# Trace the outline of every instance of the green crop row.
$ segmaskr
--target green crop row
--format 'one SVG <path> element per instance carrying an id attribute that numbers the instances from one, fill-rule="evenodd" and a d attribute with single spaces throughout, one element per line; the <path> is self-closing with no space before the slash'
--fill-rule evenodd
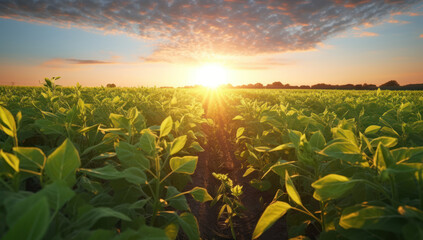
<path id="1" fill-rule="evenodd" d="M 237 107 L 239 115 L 233 118 L 239 122 L 236 137 L 239 159 L 245 163 L 245 177 L 253 176 L 250 184 L 262 191 L 275 191 L 274 199 L 267 206 L 255 228 L 252 238 L 257 238 L 277 220 L 286 214 L 290 237 L 304 236 L 311 231 L 317 233 L 320 239 L 421 239 L 423 234 L 423 123 L 421 115 L 423 100 L 421 92 L 367 92 L 323 91 L 316 92 L 280 91 L 272 96 L 269 92 L 244 93 L 252 96 L 242 99 Z"/>
<path id="2" fill-rule="evenodd" d="M 234 238 L 238 235 L 234 222 L 243 217 L 245 188 L 240 185 L 248 184 L 272 199 L 261 199 L 264 211 L 252 232 L 252 239 L 258 238 L 280 218 L 285 216 L 289 238 L 350 239 L 422 239 L 423 232 L 423 92 L 385 91 L 251 90 L 222 90 L 212 93 L 194 89 L 121 88 L 85 88 L 78 86 L 66 89 L 55 84 L 58 78 L 46 79 L 43 87 L 0 87 L 0 239 L 153 239 L 200 238 L 199 225 L 188 204 L 186 196 L 203 203 L 219 206 L 218 218 L 224 218 Z M 243 180 L 233 183 L 227 174 L 206 174 L 220 181 L 213 198 L 203 187 L 186 188 L 198 164 L 198 154 L 212 137 L 214 142 L 220 142 L 222 136 L 204 133 L 205 126 L 208 131 L 225 132 L 232 137 L 225 146 L 232 146 L 238 161 L 242 162 Z M 220 146 L 208 146 L 207 151 L 223 151 Z M 216 166 L 222 165 L 221 159 L 211 159 Z"/>
<path id="3" fill-rule="evenodd" d="M 108 89 L 104 88 L 86 89 L 79 86 L 72 88 L 61 88 L 55 85 L 55 79 L 47 79 L 44 88 L 2 88 L 1 102 L 7 107 L 0 107 L 0 237 L 4 239 L 175 239 L 180 231 L 190 239 L 199 239 L 200 235 L 196 218 L 191 212 L 185 196 L 190 195 L 200 203 L 212 200 L 206 189 L 198 187 L 183 192 L 185 186 L 194 172 L 198 161 L 197 153 L 205 150 L 199 144 L 205 140 L 199 124 L 204 123 L 202 106 L 190 97 L 177 92 L 152 89 Z"/>

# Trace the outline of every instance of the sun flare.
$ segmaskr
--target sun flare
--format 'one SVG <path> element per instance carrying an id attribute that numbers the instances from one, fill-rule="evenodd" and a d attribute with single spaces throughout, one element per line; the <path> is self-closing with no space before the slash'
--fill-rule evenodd
<path id="1" fill-rule="evenodd" d="M 223 66 L 219 64 L 206 64 L 201 66 L 196 70 L 195 75 L 195 82 L 196 84 L 211 88 L 216 88 L 223 84 L 227 84 L 227 69 Z"/>

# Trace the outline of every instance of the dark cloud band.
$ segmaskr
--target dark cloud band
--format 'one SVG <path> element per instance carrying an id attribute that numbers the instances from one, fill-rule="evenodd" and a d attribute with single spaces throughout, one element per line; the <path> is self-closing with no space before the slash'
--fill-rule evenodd
<path id="1" fill-rule="evenodd" d="M 91 27 L 107 31 L 117 31 L 137 35 L 144 39 L 154 40 L 157 44 L 157 48 L 153 54 L 144 59 L 151 61 L 188 61 L 194 59 L 204 59 L 225 55 L 255 55 L 267 53 L 278 53 L 286 51 L 305 50 L 313 48 L 316 44 L 335 34 L 364 23 L 377 21 L 387 14 L 400 11 L 419 1 L 417 0 L 318 0 L 314 1 L 308 0 L 299 1 L 295 0 L 144 0 L 123 0 L 119 1 L 101 0 L 0 0 L 0 17 L 57 24 L 74 25 L 82 27 Z"/>

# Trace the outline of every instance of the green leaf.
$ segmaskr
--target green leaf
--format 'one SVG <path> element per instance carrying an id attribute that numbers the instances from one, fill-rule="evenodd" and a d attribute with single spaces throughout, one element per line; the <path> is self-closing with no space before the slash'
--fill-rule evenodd
<path id="1" fill-rule="evenodd" d="M 291 199 L 297 204 L 302 206 L 302 204 L 300 196 L 295 187 L 288 173 L 288 171 L 286 171 L 285 174 L 285 186 L 288 194 Z"/>
<path id="2" fill-rule="evenodd" d="M 342 141 L 342 140 L 333 143 L 326 147 L 321 151 L 318 153 L 320 154 L 334 158 L 339 159 L 353 163 L 355 163 L 361 161 L 362 159 L 361 151 L 360 150 L 356 145 L 349 141 Z"/>
<path id="3" fill-rule="evenodd" d="M 421 239 L 423 235 L 423 227 L 421 223 L 413 221 L 408 222 L 410 223 L 405 224 L 402 228 L 402 233 L 403 239 L 408 240 L 410 240 Z"/>
<path id="4" fill-rule="evenodd" d="M 189 148 L 193 149 L 197 152 L 203 152 L 205 151 L 198 142 L 192 142 L 192 143 Z"/>
<path id="5" fill-rule="evenodd" d="M 242 136 L 245 130 L 245 128 L 244 127 L 240 127 L 239 129 L 238 127 L 236 134 L 236 138 L 238 138 Z"/>
<path id="6" fill-rule="evenodd" d="M 29 170 L 38 171 L 43 169 L 45 165 L 46 158 L 45 154 L 41 151 L 41 149 L 33 147 L 14 147 L 13 150 L 18 157 L 20 161 L 20 168 Z"/>
<path id="7" fill-rule="evenodd" d="M 389 224 L 390 221 L 395 220 L 395 218 L 400 218 L 400 215 L 398 215 L 392 210 L 388 209 L 384 207 L 376 206 L 365 206 L 359 205 L 346 208 L 343 211 L 339 222 L 340 226 L 346 229 L 356 228 L 357 229 L 376 229 L 396 232 L 398 230 L 397 226 Z"/>
<path id="8" fill-rule="evenodd" d="M 142 135 L 139 143 L 142 150 L 143 151 L 148 154 L 150 154 L 154 153 L 156 146 L 155 139 L 155 135 L 150 131 L 145 131 Z"/>
<path id="9" fill-rule="evenodd" d="M 391 166 L 395 165 L 395 161 L 392 154 L 391 153 L 388 148 L 387 148 L 381 143 L 379 143 L 379 144 L 376 151 L 374 155 L 374 160 L 373 160 L 375 164 L 380 171 L 385 169 Z"/>
<path id="10" fill-rule="evenodd" d="M 258 190 L 264 192 L 262 191 L 266 191 L 271 188 L 271 183 L 267 180 L 253 179 L 249 182 L 250 185 Z"/>
<path id="11" fill-rule="evenodd" d="M 181 227 L 190 240 L 196 240 L 200 239 L 200 234 L 197 220 L 193 214 L 187 212 L 183 212 L 178 218 L 178 222 Z"/>
<path id="12" fill-rule="evenodd" d="M 317 200 L 321 201 L 325 201 L 339 198 L 353 188 L 357 181 L 352 181 L 348 178 L 344 176 L 335 174 L 330 174 L 312 183 L 311 187 L 312 186 L 315 190 L 313 197 Z"/>
<path id="13" fill-rule="evenodd" d="M 213 200 L 213 199 L 209 194 L 205 188 L 199 187 L 194 187 L 190 192 L 190 193 L 195 200 L 203 203 L 209 201 Z"/>
<path id="14" fill-rule="evenodd" d="M 161 123 L 160 130 L 160 137 L 162 137 L 166 136 L 171 132 L 173 125 L 173 121 L 170 115 L 169 117 L 168 117 Z"/>
<path id="15" fill-rule="evenodd" d="M 46 198 L 51 209 L 55 211 L 59 211 L 64 205 L 67 202 L 74 196 L 75 196 L 75 192 L 70 189 L 65 183 L 60 181 L 57 181 L 53 183 L 46 186 L 41 190 L 36 193 L 29 196 L 20 200 L 14 200 L 14 205 L 11 205 L 7 210 L 7 222 L 9 225 L 15 223 L 27 211 L 29 206 L 43 198 Z"/>
<path id="16" fill-rule="evenodd" d="M 294 130 L 288 130 L 288 135 L 290 139 L 290 141 L 294 144 L 295 148 L 298 148 L 299 147 L 302 134 L 301 132 Z"/>
<path id="17" fill-rule="evenodd" d="M 151 227 L 146 225 L 143 225 L 139 230 L 140 235 L 138 236 L 141 238 L 135 237 L 137 238 L 131 238 L 131 239 L 150 240 L 169 240 L 169 239 L 166 234 L 165 230 L 164 230 L 160 228 Z"/>
<path id="18" fill-rule="evenodd" d="M 128 182 L 138 185 L 142 185 L 146 183 L 147 177 L 144 172 L 140 169 L 139 168 L 131 167 L 132 168 L 128 168 L 123 171 L 122 174 Z"/>
<path id="19" fill-rule="evenodd" d="M 13 117 L 13 115 L 5 108 L 1 106 L 0 107 L 0 129 L 8 135 L 15 138 L 17 130 L 15 120 Z"/>
<path id="20" fill-rule="evenodd" d="M 375 125 L 370 125 L 372 126 L 367 127 L 364 133 L 366 134 L 364 135 L 375 135 L 379 133 L 387 134 L 393 136 L 399 137 L 400 136 L 395 130 L 390 127 L 383 126 L 383 127 Z"/>
<path id="21" fill-rule="evenodd" d="M 79 231 L 85 229 L 90 229 L 96 222 L 102 218 L 107 218 L 105 217 L 111 218 L 118 219 L 126 221 L 131 221 L 131 219 L 126 215 L 122 213 L 107 207 L 96 207 L 98 208 L 93 208 L 81 215 L 76 221 L 72 223 L 70 227 Z"/>
<path id="22" fill-rule="evenodd" d="M 130 120 L 126 118 L 122 115 L 111 113 L 109 117 L 113 125 L 113 127 L 117 128 L 121 128 L 127 130 L 128 132 L 132 129 L 131 128 Z"/>
<path id="23" fill-rule="evenodd" d="M 333 131 L 334 139 L 343 139 L 343 140 L 351 142 L 353 145 L 357 145 L 357 142 L 355 134 L 350 130 L 348 130 L 340 128 L 333 128 L 332 131 Z"/>
<path id="24" fill-rule="evenodd" d="M 169 240 L 175 240 L 177 237 L 179 230 L 179 225 L 175 223 L 169 223 L 164 229 L 165 233 Z"/>
<path id="25" fill-rule="evenodd" d="M 190 174 L 190 175 L 194 173 L 197 164 L 198 158 L 197 156 L 185 156 L 183 157 L 175 157 L 171 158 L 169 163 L 172 171 L 174 172 L 181 173 Z"/>
<path id="26" fill-rule="evenodd" d="M 170 150 L 170 155 L 173 155 L 179 152 L 185 145 L 187 140 L 187 136 L 185 135 L 184 135 L 177 138 L 172 142 Z"/>
<path id="27" fill-rule="evenodd" d="M 75 183 L 75 173 L 76 169 L 81 165 L 79 157 L 78 152 L 70 140 L 66 139 L 54 152 L 49 155 L 46 162 L 45 171 L 47 175 L 51 180 L 55 181 L 60 180 L 64 180 L 71 185 Z"/>
<path id="28" fill-rule="evenodd" d="M 189 209 L 187 201 L 185 196 L 184 195 L 178 195 L 180 194 L 180 193 L 175 187 L 171 186 L 167 186 L 166 199 L 169 203 L 169 205 L 178 210 L 184 210 L 184 211 Z M 180 196 L 175 197 L 173 197 L 177 195 Z"/>
<path id="29" fill-rule="evenodd" d="M 25 206 L 25 210 L 10 228 L 8 232 L 1 238 L 4 240 L 17 240 L 15 239 L 24 240 L 26 239 L 31 240 L 35 240 L 42 239 L 46 232 L 48 228 L 50 220 L 50 213 L 48 204 L 47 199 L 44 197 L 35 202 L 33 202 Z"/>
<path id="30" fill-rule="evenodd" d="M 390 148 L 396 146 L 398 142 L 398 140 L 397 138 L 382 136 L 384 137 L 379 137 L 372 140 L 371 141 L 370 143 L 372 147 L 377 147 L 379 143 L 381 143 L 386 147 Z"/>
<path id="31" fill-rule="evenodd" d="M 120 161 L 125 168 L 133 167 L 137 167 L 143 169 L 149 169 L 150 167 L 150 161 L 146 158 L 142 152 L 135 147 L 135 146 L 125 142 L 119 142 L 115 144 L 115 150 L 118 157 Z"/>
<path id="32" fill-rule="evenodd" d="M 311 137 L 309 142 L 312 147 L 316 149 L 324 149 L 322 148 L 326 145 L 326 141 L 323 135 L 320 131 L 316 131 Z"/>
<path id="33" fill-rule="evenodd" d="M 111 180 L 120 179 L 124 177 L 121 172 L 118 171 L 114 166 L 109 164 L 101 168 L 91 169 L 79 169 L 79 171 L 85 173 L 90 176 L 106 180 Z"/>
<path id="34" fill-rule="evenodd" d="M 18 157 L 17 157 L 13 154 L 5 152 L 1 149 L 0 150 L 0 154 L 2 157 L 9 165 L 11 167 L 15 170 L 13 171 L 19 172 L 19 166 L 20 162 Z"/>
<path id="35" fill-rule="evenodd" d="M 292 207 L 287 203 L 279 201 L 276 201 L 268 206 L 263 213 L 258 222 L 254 230 L 252 238 L 257 239 L 264 232 L 269 228 L 280 218 Z"/>

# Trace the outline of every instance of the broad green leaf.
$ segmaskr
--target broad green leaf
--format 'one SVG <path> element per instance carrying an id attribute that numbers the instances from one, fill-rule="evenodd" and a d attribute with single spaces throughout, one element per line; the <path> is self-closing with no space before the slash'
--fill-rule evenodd
<path id="1" fill-rule="evenodd" d="M 48 203 L 46 198 L 43 197 L 34 202 L 25 206 L 25 209 L 19 217 L 10 228 L 8 232 L 1 238 L 4 240 L 35 240 L 42 239 L 46 232 L 48 228 L 50 220 L 50 212 Z"/>
<path id="2" fill-rule="evenodd" d="M 181 173 L 189 174 L 193 174 L 196 168 L 198 157 L 196 156 L 186 156 L 182 157 L 175 157 L 171 158 L 169 163 L 172 171 L 174 172 Z"/>
<path id="3" fill-rule="evenodd" d="M 12 114 L 5 108 L 0 105 L 0 129 L 8 135 L 12 137 L 15 137 L 17 131 L 16 126 L 15 119 L 14 119 Z"/>
<path id="4" fill-rule="evenodd" d="M 109 117 L 113 125 L 113 127 L 117 128 L 121 128 L 127 130 L 128 132 L 132 129 L 131 128 L 130 120 L 126 118 L 122 115 L 111 113 Z"/>
<path id="5" fill-rule="evenodd" d="M 5 152 L 1 149 L 0 150 L 0 154 L 1 156 L 9 165 L 11 167 L 15 170 L 13 171 L 19 172 L 19 168 L 20 162 L 18 157 L 13 154 Z"/>
<path id="6" fill-rule="evenodd" d="M 364 133 L 366 135 L 376 135 L 379 133 L 387 134 L 393 136 L 399 137 L 400 136 L 395 130 L 390 127 L 383 126 L 383 127 L 375 125 L 370 125 L 372 126 L 367 127 Z"/>
<path id="7" fill-rule="evenodd" d="M 316 131 L 311 137 L 309 142 L 312 147 L 316 149 L 324 149 L 322 148 L 326 145 L 326 141 L 323 135 L 320 131 Z"/>
<path id="8" fill-rule="evenodd" d="M 205 188 L 199 187 L 194 187 L 191 191 L 190 189 L 190 193 L 195 200 L 203 203 L 209 201 L 213 200 L 213 199 L 209 194 Z"/>
<path id="9" fill-rule="evenodd" d="M 73 229 L 81 230 L 84 229 L 89 229 L 99 220 L 103 218 L 113 218 L 117 220 L 131 221 L 131 218 L 130 218 L 126 215 L 122 213 L 107 207 L 96 207 L 98 208 L 93 208 L 81 215 L 77 220 L 72 223 L 70 227 Z"/>
<path id="10" fill-rule="evenodd" d="M 349 207 L 343 210 L 341 217 L 339 222 L 340 226 L 346 229 L 354 228 L 359 229 L 376 229 L 395 232 L 399 230 L 396 226 L 390 226 L 389 221 L 395 220 L 395 218 L 400 218 L 400 215 L 397 215 L 394 210 L 390 210 L 384 207 L 376 206 L 357 206 Z"/>
<path id="11" fill-rule="evenodd" d="M 150 167 L 150 162 L 144 155 L 140 150 L 137 150 L 136 146 L 130 144 L 125 142 L 119 142 L 115 144 L 115 150 L 118 157 L 120 161 L 125 168 L 133 167 L 137 167 L 143 169 L 149 169 Z"/>
<path id="12" fill-rule="evenodd" d="M 138 185 L 142 185 L 146 183 L 147 177 L 144 172 L 140 169 L 139 168 L 131 167 L 132 168 L 128 168 L 123 171 L 122 174 L 128 182 Z"/>
<path id="13" fill-rule="evenodd" d="M 362 159 L 361 151 L 360 150 L 356 145 L 349 141 L 339 141 L 331 144 L 326 147 L 321 151 L 319 153 L 323 155 L 342 160 L 354 163 L 361 161 Z"/>
<path id="14" fill-rule="evenodd" d="M 330 174 L 312 183 L 311 187 L 312 186 L 315 190 L 313 197 L 317 200 L 321 201 L 325 201 L 339 198 L 353 188 L 357 181 L 352 181 L 348 178 L 344 176 L 335 174 Z"/>
<path id="15" fill-rule="evenodd" d="M 384 137 L 379 137 L 372 140 L 371 141 L 370 143 L 372 147 L 377 147 L 379 143 L 381 143 L 386 147 L 390 148 L 396 146 L 398 142 L 398 140 L 397 138 L 382 136 Z"/>
<path id="16" fill-rule="evenodd" d="M 189 207 L 185 196 L 184 195 L 178 195 L 180 194 L 180 193 L 175 187 L 171 186 L 167 186 L 166 199 L 167 202 L 168 200 L 169 205 L 178 210 L 180 210 L 185 211 L 189 209 Z M 180 196 L 175 197 L 173 197 L 177 195 Z"/>
<path id="17" fill-rule="evenodd" d="M 47 175 L 52 181 L 63 180 L 67 181 L 69 185 L 75 183 L 75 173 L 76 169 L 81 165 L 79 157 L 78 152 L 70 140 L 66 139 L 54 152 L 49 155 L 46 162 L 45 171 Z"/>
<path id="18" fill-rule="evenodd" d="M 268 206 L 263 213 L 258 222 L 254 230 L 252 238 L 257 239 L 261 235 L 269 228 L 280 218 L 292 207 L 287 203 L 279 201 L 276 201 Z"/>
<path id="19" fill-rule="evenodd" d="M 177 138 L 171 143 L 170 154 L 171 155 L 173 155 L 179 152 L 185 145 L 187 140 L 187 136 L 185 135 L 184 135 Z"/>
<path id="20" fill-rule="evenodd" d="M 173 125 L 173 121 L 170 115 L 169 117 L 168 117 L 161 123 L 160 130 L 160 137 L 162 137 L 166 136 L 171 132 Z"/>
<path id="21" fill-rule="evenodd" d="M 29 170 L 38 171 L 44 168 L 45 164 L 46 158 L 45 154 L 41 151 L 41 149 L 33 147 L 14 147 L 13 150 L 15 152 L 18 157 L 20 161 L 20 168 Z"/>
<path id="22" fill-rule="evenodd" d="M 180 226 L 185 233 L 188 237 L 188 239 L 193 240 L 201 239 L 200 238 L 200 234 L 197 220 L 193 214 L 187 212 L 183 212 L 178 218 L 178 222 Z"/>
<path id="23" fill-rule="evenodd" d="M 57 211 L 61 209 L 67 201 L 68 202 L 74 195 L 75 197 L 75 192 L 70 189 L 65 183 L 60 181 L 57 181 L 46 186 L 41 190 L 36 193 L 29 196 L 23 199 L 13 201 L 14 205 L 10 206 L 7 210 L 7 222 L 9 225 L 14 223 L 23 215 L 28 211 L 28 207 L 39 200 L 43 198 L 47 199 L 49 205 L 52 210 Z"/>
<path id="24" fill-rule="evenodd" d="M 379 144 L 376 151 L 374 155 L 374 163 L 380 171 L 385 169 L 391 166 L 395 165 L 395 161 L 389 149 L 385 147 L 382 143 L 379 143 Z"/>
<path id="25" fill-rule="evenodd" d="M 285 174 L 285 185 L 287 192 L 289 196 L 296 204 L 301 205 L 302 205 L 301 199 L 300 196 L 297 191 L 288 173 L 288 171 L 286 171 Z"/>
<path id="26" fill-rule="evenodd" d="M 66 135 L 66 128 L 62 125 L 55 122 L 51 121 L 47 119 L 36 119 L 34 123 L 40 130 L 43 133 L 48 135 L 51 134 L 56 134 L 64 136 Z"/>
<path id="27" fill-rule="evenodd" d="M 374 125 L 370 125 L 372 126 L 368 126 L 365 130 L 364 134 L 367 135 L 372 135 L 376 134 L 380 131 L 382 127 L 380 126 Z"/>
<path id="28" fill-rule="evenodd" d="M 150 154 L 154 153 L 156 147 L 156 143 L 155 142 L 156 138 L 154 134 L 150 131 L 144 131 L 144 132 L 141 137 L 139 143 L 142 150 L 143 151 L 148 154 Z"/>
<path id="29" fill-rule="evenodd" d="M 295 148 L 298 148 L 299 147 L 302 134 L 301 132 L 294 130 L 288 130 L 288 135 L 290 139 L 290 141 L 294 144 Z"/>
<path id="30" fill-rule="evenodd" d="M 350 130 L 348 130 L 340 128 L 333 128 L 332 131 L 333 131 L 334 139 L 343 139 L 350 142 L 354 145 L 357 145 L 357 140 L 355 134 Z"/>

